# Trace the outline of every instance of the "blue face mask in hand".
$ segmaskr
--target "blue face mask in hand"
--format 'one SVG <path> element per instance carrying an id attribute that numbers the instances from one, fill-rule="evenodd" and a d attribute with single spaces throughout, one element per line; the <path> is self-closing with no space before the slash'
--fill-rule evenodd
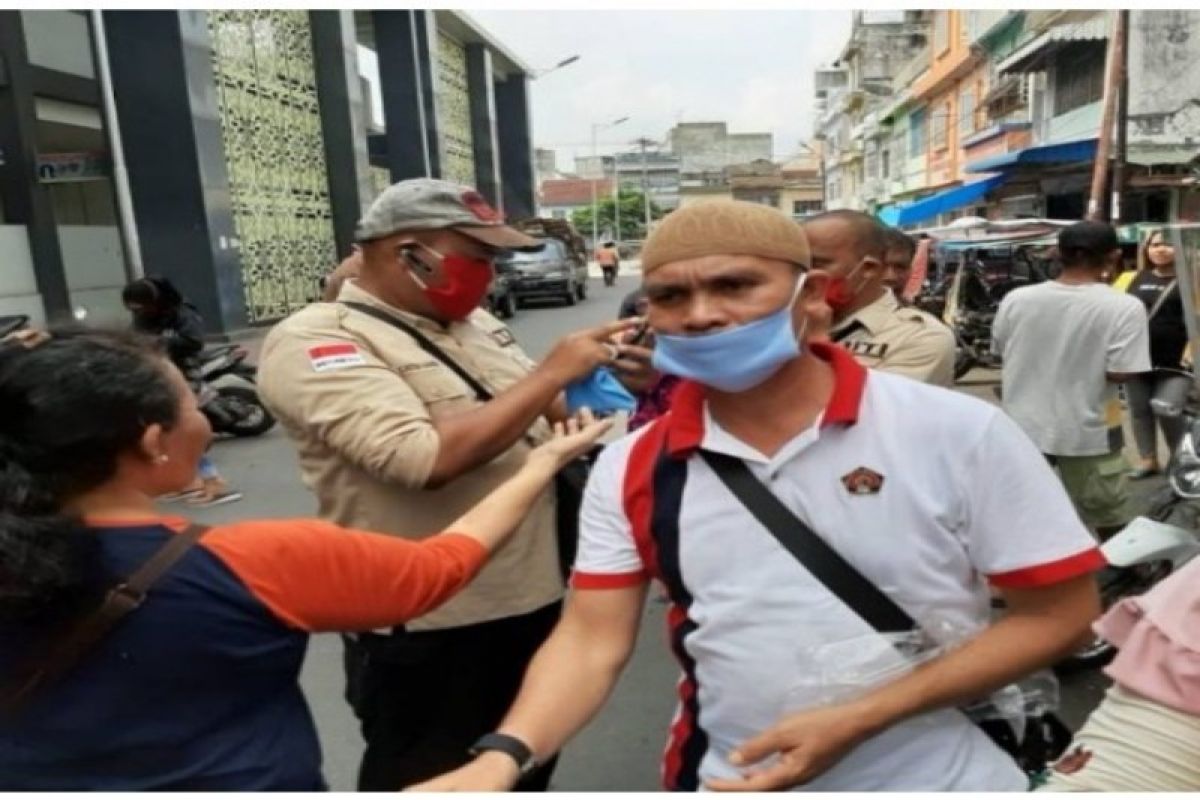
<path id="1" fill-rule="evenodd" d="M 605 416 L 621 411 L 632 411 L 636 405 L 635 399 L 605 366 L 595 370 L 588 376 L 568 385 L 565 390 L 567 404 L 569 413 L 573 414 L 586 407 L 598 416 Z"/>
<path id="2" fill-rule="evenodd" d="M 694 381 L 721 391 L 733 393 L 748 390 L 771 377 L 786 363 L 801 354 L 800 339 L 804 331 L 795 332 L 792 317 L 793 307 L 802 290 L 807 276 L 803 273 L 798 280 L 790 301 L 778 311 L 748 323 L 714 333 L 694 336 L 657 334 L 652 364 L 658 371 Z"/>

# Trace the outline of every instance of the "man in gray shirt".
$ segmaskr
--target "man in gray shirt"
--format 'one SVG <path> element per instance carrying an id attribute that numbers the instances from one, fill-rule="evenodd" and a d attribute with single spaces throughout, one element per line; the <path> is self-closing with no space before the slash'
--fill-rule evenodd
<path id="1" fill-rule="evenodd" d="M 1058 279 L 1015 290 L 1004 298 L 993 325 L 993 350 L 1003 357 L 1002 390 L 1004 408 L 1056 467 L 1082 519 L 1103 539 L 1130 521 L 1116 384 L 1150 369 L 1147 317 L 1141 302 L 1104 284 L 1100 275 L 1121 256 L 1115 229 L 1102 222 L 1081 222 L 1061 230 L 1057 241 L 1063 268 Z"/>

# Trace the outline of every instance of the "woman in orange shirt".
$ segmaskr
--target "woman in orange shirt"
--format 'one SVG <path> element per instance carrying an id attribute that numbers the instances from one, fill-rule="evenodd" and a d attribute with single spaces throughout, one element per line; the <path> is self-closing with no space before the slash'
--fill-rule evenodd
<path id="1" fill-rule="evenodd" d="M 401 624 L 434 608 L 467 584 L 511 532 L 564 463 L 587 450 L 608 427 L 589 417 L 558 428 L 556 438 L 532 452 L 524 469 L 442 533 L 417 541 L 351 530 L 315 520 L 249 521 L 209 528 L 149 590 L 144 603 L 128 614 L 58 679 L 45 682 L 19 704 L 0 712 L 0 780 L 8 790 L 314 790 L 324 788 L 316 732 L 297 679 L 311 632 L 364 631 Z M 53 636 L 100 606 L 109 590 L 129 577 L 190 525 L 157 512 L 152 499 L 190 483 L 212 433 L 182 375 L 165 357 L 129 335 L 73 332 L 30 337 L 0 345 L 0 700 L 9 700 Z"/>

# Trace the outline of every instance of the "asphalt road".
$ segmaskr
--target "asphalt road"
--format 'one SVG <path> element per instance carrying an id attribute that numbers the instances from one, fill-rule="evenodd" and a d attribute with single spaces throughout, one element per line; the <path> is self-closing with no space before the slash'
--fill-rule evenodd
<path id="1" fill-rule="evenodd" d="M 651 600 L 646 607 L 639 646 L 616 691 L 601 715 L 566 749 L 555 777 L 556 790 L 654 790 L 659 787 L 658 766 L 672 709 L 677 669 L 665 645 L 665 606 Z M 229 481 L 247 494 L 244 501 L 196 514 L 198 520 L 211 523 L 239 519 L 308 516 L 315 512 L 315 502 L 299 480 L 294 453 L 284 434 L 277 429 L 258 439 L 220 442 L 213 448 L 216 461 Z M 355 719 L 342 699 L 341 643 L 335 635 L 314 636 L 301 679 L 318 727 L 325 756 L 325 774 L 333 790 L 353 790 L 362 744 Z M 570 309 L 547 305 L 522 309 L 510 325 L 526 350 L 534 359 L 544 354 L 557 337 L 569 331 L 614 319 L 621 297 L 636 286 L 636 277 L 624 276 L 614 288 L 605 288 L 599 280 L 591 280 L 589 299 Z M 1106 684 L 1101 675 L 1090 673 L 1063 683 L 1063 717 L 1075 728 L 1097 702 Z M 995 373 L 971 374 L 962 389 L 994 403 Z"/>

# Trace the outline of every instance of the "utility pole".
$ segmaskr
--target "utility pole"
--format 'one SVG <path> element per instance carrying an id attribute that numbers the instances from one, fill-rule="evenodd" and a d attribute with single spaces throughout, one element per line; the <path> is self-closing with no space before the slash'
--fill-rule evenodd
<path id="1" fill-rule="evenodd" d="M 597 157 L 597 134 L 598 130 L 619 125 L 628 120 L 627 116 L 605 123 L 592 123 L 591 128 L 591 145 L 593 169 L 599 164 L 601 177 L 604 173 L 602 160 Z M 593 174 L 591 182 L 592 238 L 592 246 L 593 252 L 598 245 L 598 205 L 596 176 Z"/>
<path id="2" fill-rule="evenodd" d="M 1086 218 L 1094 221 L 1101 220 L 1104 215 L 1103 192 L 1108 170 L 1110 153 L 1112 148 L 1116 99 L 1119 88 L 1119 72 L 1124 59 L 1124 44 L 1125 36 L 1123 32 L 1126 20 L 1119 12 L 1115 12 L 1115 23 L 1110 33 L 1104 90 L 1104 102 Z"/>
<path id="3" fill-rule="evenodd" d="M 645 229 L 643 238 L 649 235 L 651 223 L 651 209 L 648 186 L 647 146 L 655 142 L 646 138 L 639 138 L 636 143 L 640 146 L 642 171 L 641 180 L 641 189 L 643 194 L 644 216 Z"/>
<path id="4" fill-rule="evenodd" d="M 614 183 L 613 188 L 614 210 L 614 239 L 619 249 L 621 241 L 620 216 L 620 155 L 614 156 Z"/>
<path id="5" fill-rule="evenodd" d="M 1128 94 L 1129 90 L 1128 69 L 1129 10 L 1117 10 L 1118 18 L 1117 33 L 1120 37 L 1120 52 L 1117 108 L 1116 112 L 1117 120 L 1116 138 L 1111 187 L 1112 202 L 1110 220 L 1114 226 L 1119 225 L 1123 218 L 1122 202 L 1125 185 L 1125 176 L 1127 152 L 1128 106 Z"/>

